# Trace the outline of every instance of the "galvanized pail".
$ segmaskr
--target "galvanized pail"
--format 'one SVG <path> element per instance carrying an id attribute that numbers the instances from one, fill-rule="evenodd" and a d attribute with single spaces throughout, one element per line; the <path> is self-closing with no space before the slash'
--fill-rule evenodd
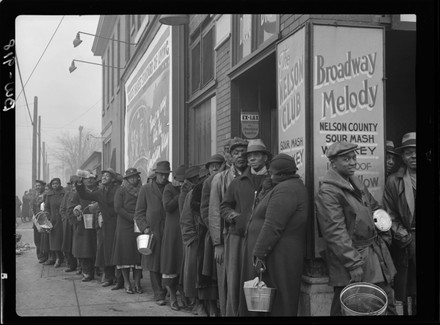
<path id="1" fill-rule="evenodd" d="M 94 214 L 83 214 L 83 218 L 84 224 L 85 229 L 95 229 L 94 216 Z"/>
<path id="2" fill-rule="evenodd" d="M 243 287 L 248 311 L 261 312 L 271 312 L 272 304 L 275 296 L 276 290 L 275 288 L 259 287 Z"/>
<path id="3" fill-rule="evenodd" d="M 152 252 L 152 244 L 153 234 L 148 234 L 150 235 L 144 234 L 137 236 L 137 247 L 139 252 L 144 255 L 150 255 Z"/>
<path id="4" fill-rule="evenodd" d="M 365 282 L 358 282 L 347 285 L 342 291 L 340 295 L 340 299 L 342 310 L 342 314 L 348 316 L 375 316 L 384 314 L 387 308 L 388 302 L 388 297 L 384 290 L 373 284 Z"/>

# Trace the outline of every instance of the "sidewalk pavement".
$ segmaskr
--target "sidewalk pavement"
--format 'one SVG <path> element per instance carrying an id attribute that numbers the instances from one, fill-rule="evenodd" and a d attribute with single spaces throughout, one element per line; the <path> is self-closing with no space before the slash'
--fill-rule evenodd
<path id="1" fill-rule="evenodd" d="M 63 272 L 67 268 L 64 264 L 58 268 L 38 263 L 33 237 L 32 222 L 22 223 L 20 221 L 15 233 L 22 235 L 21 242 L 30 244 L 30 249 L 24 250 L 20 255 L 16 255 L 16 314 L 21 317 L 34 316 L 101 316 L 110 317 L 114 316 L 123 317 L 153 317 L 157 316 L 176 317 L 195 316 L 189 311 L 172 311 L 169 305 L 169 300 L 165 306 L 158 306 L 154 300 L 148 272 L 144 269 L 141 283 L 144 290 L 144 294 L 127 294 L 124 289 L 112 291 L 110 287 L 102 287 L 99 279 L 88 282 L 81 282 L 82 275 L 77 275 L 73 272 L 69 273 Z"/>

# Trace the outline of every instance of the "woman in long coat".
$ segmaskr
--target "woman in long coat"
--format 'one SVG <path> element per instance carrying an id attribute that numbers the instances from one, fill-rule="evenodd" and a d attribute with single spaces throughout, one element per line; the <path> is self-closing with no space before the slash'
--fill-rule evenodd
<path id="1" fill-rule="evenodd" d="M 141 186 L 140 172 L 133 168 L 127 169 L 124 177 L 125 181 L 115 194 L 115 210 L 118 214 L 113 252 L 113 263 L 121 270 L 124 281 L 124 285 L 126 293 L 130 294 L 143 292 L 140 282 L 142 274 L 141 259 L 141 254 L 138 252 L 136 239 L 139 234 L 134 232 L 134 217 L 137 199 Z M 130 282 L 130 268 L 133 268 L 133 272 L 135 287 L 133 288 Z"/>
<path id="2" fill-rule="evenodd" d="M 73 233 L 74 229 L 73 225 L 69 222 L 67 214 L 67 209 L 68 205 L 74 194 L 72 190 L 72 182 L 76 176 L 71 176 L 70 181 L 67 183 L 66 192 L 61 203 L 60 212 L 63 224 L 63 236 L 62 251 L 66 260 L 68 268 L 64 272 L 71 272 L 76 271 L 77 265 L 77 260 L 72 253 L 73 245 Z"/>
<path id="3" fill-rule="evenodd" d="M 276 288 L 275 298 L 269 316 L 296 316 L 298 307 L 305 246 L 308 201 L 306 188 L 296 173 L 297 168 L 292 157 L 284 154 L 279 154 L 273 158 L 270 167 L 271 176 L 274 187 L 261 200 L 256 206 L 247 227 L 244 245 L 244 253 L 241 284 L 258 276 L 258 271 L 263 263 L 266 269 L 261 278 L 269 288 Z M 243 288 L 240 292 L 239 316 L 259 316 L 257 313 L 248 312 Z"/>
<path id="4" fill-rule="evenodd" d="M 53 267 L 60 267 L 64 259 L 61 249 L 62 249 L 63 237 L 63 225 L 60 213 L 61 202 L 65 194 L 64 188 L 61 186 L 61 182 L 59 178 L 53 178 L 49 184 L 50 189 L 46 196 L 45 201 L 45 211 L 49 213 L 49 219 L 52 223 L 53 227 L 49 235 L 49 244 L 50 250 L 49 254 L 56 257 L 56 260 Z"/>
<path id="5" fill-rule="evenodd" d="M 160 271 L 162 274 L 162 284 L 167 290 L 170 295 L 170 306 L 173 311 L 181 309 L 177 302 L 176 292 L 178 287 L 179 277 L 181 273 L 183 264 L 183 249 L 182 236 L 180 226 L 180 216 L 178 203 L 181 187 L 184 180 L 185 168 L 183 165 L 176 169 L 174 178 L 174 182 L 166 185 L 163 194 L 163 204 L 166 214 L 164 229 L 161 247 L 161 252 Z M 182 299 L 184 306 L 186 301 Z"/>
<path id="6" fill-rule="evenodd" d="M 97 248 L 96 229 L 86 229 L 84 225 L 84 220 L 76 217 L 80 215 L 79 210 L 85 213 L 91 214 L 93 212 L 89 209 L 94 202 L 93 201 L 80 198 L 76 190 L 73 190 L 74 194 L 67 206 L 67 212 L 68 220 L 73 226 L 73 244 L 72 253 L 79 261 L 81 272 L 83 275 L 82 281 L 87 282 L 94 279 L 94 267 Z M 89 193 L 96 192 L 98 189 L 93 174 L 92 177 L 84 180 L 86 186 L 85 190 Z"/>

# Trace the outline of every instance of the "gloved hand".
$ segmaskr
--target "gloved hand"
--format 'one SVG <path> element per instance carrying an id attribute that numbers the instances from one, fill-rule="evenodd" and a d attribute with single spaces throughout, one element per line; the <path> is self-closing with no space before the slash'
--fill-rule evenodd
<path id="1" fill-rule="evenodd" d="M 241 214 L 234 212 L 230 213 L 227 217 L 227 222 L 231 224 L 235 224 L 235 218 L 239 216 Z"/>
<path id="2" fill-rule="evenodd" d="M 73 210 L 73 214 L 77 217 L 79 217 L 80 216 L 82 211 L 81 206 L 82 205 L 79 205 L 75 206 Z"/>
<path id="3" fill-rule="evenodd" d="M 266 268 L 265 260 L 260 258 L 256 256 L 254 256 L 253 259 L 253 264 L 254 268 L 258 274 L 263 273 L 265 272 Z"/>
<path id="4" fill-rule="evenodd" d="M 151 234 L 151 232 L 150 227 L 146 227 L 144 230 L 144 234 L 148 234 L 147 235 Z"/>
<path id="5" fill-rule="evenodd" d="M 351 282 L 361 282 L 363 279 L 363 271 L 362 267 L 359 267 L 353 270 L 349 271 L 351 279 L 350 283 Z"/>

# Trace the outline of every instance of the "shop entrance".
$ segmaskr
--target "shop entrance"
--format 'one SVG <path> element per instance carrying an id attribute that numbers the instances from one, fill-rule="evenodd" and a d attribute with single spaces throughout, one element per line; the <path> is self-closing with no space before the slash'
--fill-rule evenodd
<path id="1" fill-rule="evenodd" d="M 386 54 L 386 69 L 385 73 L 386 77 L 386 139 L 393 141 L 396 147 L 400 146 L 402 137 L 406 133 L 416 131 L 416 96 L 415 92 L 416 88 L 415 72 L 416 52 L 416 32 L 404 30 L 390 30 L 386 32 L 385 52 Z"/>
<path id="2" fill-rule="evenodd" d="M 232 135 L 250 139 L 243 134 L 243 128 L 241 122 L 241 112 L 257 112 L 259 115 L 258 134 L 253 138 L 261 138 L 268 149 L 274 154 L 278 153 L 277 105 L 276 98 L 276 57 L 275 53 L 271 53 L 265 58 L 232 80 L 231 85 L 232 134 Z"/>

